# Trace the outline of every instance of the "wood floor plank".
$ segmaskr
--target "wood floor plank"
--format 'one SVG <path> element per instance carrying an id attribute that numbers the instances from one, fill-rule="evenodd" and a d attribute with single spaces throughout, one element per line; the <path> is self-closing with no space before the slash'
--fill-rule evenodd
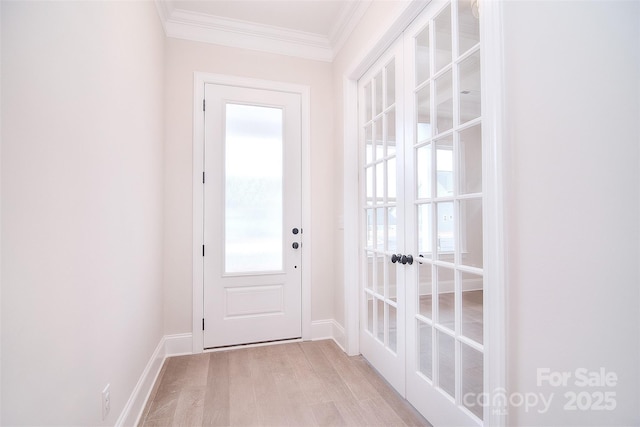
<path id="1" fill-rule="evenodd" d="M 318 426 L 322 427 L 327 426 L 345 426 L 347 425 L 344 419 L 338 410 L 333 402 L 322 403 L 316 404 L 311 407 Z"/>
<path id="2" fill-rule="evenodd" d="M 162 368 L 140 421 L 141 426 L 343 426 L 429 426 L 428 422 L 381 377 L 377 373 L 362 356 L 349 357 L 331 340 L 315 342 L 291 343 L 168 358 Z"/>
<path id="3" fill-rule="evenodd" d="M 229 381 L 228 352 L 215 352 L 209 354 L 210 357 L 209 362 L 203 414 L 203 424 L 210 426 L 228 426 L 230 421 L 229 414 Z"/>

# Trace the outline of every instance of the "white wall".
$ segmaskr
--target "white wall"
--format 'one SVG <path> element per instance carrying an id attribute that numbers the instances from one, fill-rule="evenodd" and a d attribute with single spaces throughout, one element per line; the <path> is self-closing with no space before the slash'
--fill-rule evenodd
<path id="1" fill-rule="evenodd" d="M 153 2 L 1 2 L 2 13 L 2 361 L 2 425 L 114 425 L 162 334 L 162 284 L 163 34 Z M 107 383 L 111 384 L 112 411 L 104 422 L 101 418 L 101 391 Z"/>
<path id="2" fill-rule="evenodd" d="M 333 202 L 334 172 L 332 133 L 332 97 L 331 64 L 260 52 L 167 38 L 165 54 L 165 118 L 166 151 L 165 170 L 165 250 L 164 254 L 165 334 L 192 332 L 192 193 L 193 75 L 194 71 L 254 78 L 306 85 L 311 87 L 311 230 L 312 236 L 311 255 L 312 320 L 333 319 L 333 265 L 336 259 L 333 252 L 334 232 Z"/>
<path id="3" fill-rule="evenodd" d="M 556 400 L 547 414 L 512 408 L 509 419 L 512 425 L 635 425 L 640 424 L 639 399 L 639 250 L 639 149 L 640 4 L 636 2 L 506 2 L 504 18 L 505 34 L 508 146 L 510 153 L 505 181 L 509 189 L 507 206 L 509 319 L 508 346 L 510 386 L 512 392 L 555 392 Z M 600 367 L 617 373 L 619 380 L 616 387 L 595 389 L 538 387 L 536 383 L 537 368 L 572 372 L 581 367 L 596 371 Z M 617 392 L 616 411 L 563 411 L 564 391 L 609 391 Z"/>

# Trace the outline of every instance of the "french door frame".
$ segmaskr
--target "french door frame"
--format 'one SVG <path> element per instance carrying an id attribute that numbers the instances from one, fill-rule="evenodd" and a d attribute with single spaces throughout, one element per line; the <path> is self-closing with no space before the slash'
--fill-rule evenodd
<path id="1" fill-rule="evenodd" d="M 193 296 L 192 350 L 193 354 L 205 352 L 202 323 L 204 308 L 204 264 L 203 260 L 204 202 L 203 174 L 204 170 L 204 118 L 203 105 L 205 84 L 213 84 L 293 93 L 301 96 L 301 160 L 302 174 L 301 181 L 302 201 L 302 220 L 301 227 L 304 231 L 305 244 L 302 251 L 301 317 L 302 340 L 311 339 L 311 213 L 310 138 L 310 90 L 309 86 L 257 79 L 200 72 L 194 72 L 193 109 L 193 176 L 192 180 L 193 198 L 193 221 L 192 246 L 193 268 L 192 282 Z"/>
<path id="2" fill-rule="evenodd" d="M 481 1 L 480 13 L 482 108 L 483 172 L 484 223 L 483 227 L 485 262 L 484 269 L 485 284 L 484 309 L 484 392 L 506 394 L 507 379 L 506 374 L 506 275 L 504 221 L 504 183 L 502 178 L 506 158 L 503 71 L 504 58 L 503 47 L 503 1 Z M 414 0 L 394 17 L 386 28 L 382 28 L 376 38 L 377 42 L 369 52 L 364 52 L 347 70 L 343 78 L 344 124 L 344 176 L 344 282 L 346 351 L 350 356 L 359 354 L 360 287 L 361 283 L 358 264 L 350 261 L 359 257 L 359 197 L 358 176 L 359 168 L 358 147 L 358 81 L 369 68 L 404 31 L 428 4 L 429 0 Z M 484 426 L 507 426 L 507 413 L 485 407 Z"/>

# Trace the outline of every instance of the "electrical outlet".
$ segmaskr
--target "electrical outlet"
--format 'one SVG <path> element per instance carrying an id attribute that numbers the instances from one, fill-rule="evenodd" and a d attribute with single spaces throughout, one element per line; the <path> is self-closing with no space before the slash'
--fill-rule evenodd
<path id="1" fill-rule="evenodd" d="M 102 394 L 102 419 L 105 420 L 108 415 L 110 411 L 110 402 L 111 404 L 110 395 L 110 384 L 107 384 L 105 388 L 103 389 Z"/>

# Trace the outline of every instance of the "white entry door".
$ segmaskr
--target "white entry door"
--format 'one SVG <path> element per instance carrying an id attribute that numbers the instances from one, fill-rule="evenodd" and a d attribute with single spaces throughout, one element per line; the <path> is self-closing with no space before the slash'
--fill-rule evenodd
<path id="1" fill-rule="evenodd" d="M 215 84 L 205 84 L 204 197 L 204 320 L 204 348 L 210 348 L 297 338 L 301 337 L 301 257 L 303 231 L 301 227 L 301 101 L 300 94 Z"/>
<path id="2" fill-rule="evenodd" d="M 361 352 L 386 379 L 435 426 L 482 425 L 484 415 L 479 400 L 484 390 L 484 287 L 483 158 L 479 23 L 473 1 L 466 0 L 433 0 L 381 59 L 360 79 L 361 203 Z"/>

